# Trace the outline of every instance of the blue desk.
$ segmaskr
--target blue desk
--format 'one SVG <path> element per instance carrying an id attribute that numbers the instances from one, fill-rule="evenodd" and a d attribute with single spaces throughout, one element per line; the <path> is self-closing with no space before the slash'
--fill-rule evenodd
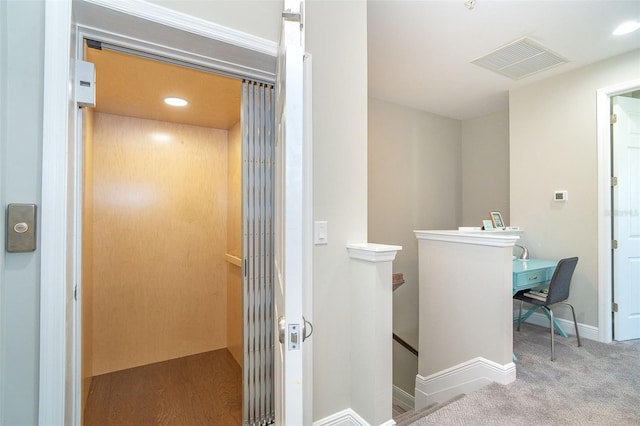
<path id="1" fill-rule="evenodd" d="M 540 259 L 533 259 L 523 260 L 517 259 L 513 261 L 513 294 L 519 291 L 529 289 L 548 286 L 557 265 L 557 261 L 544 260 Z M 562 337 L 567 337 L 566 333 L 554 317 L 554 327 Z M 522 316 L 522 323 L 540 307 L 534 306 Z M 549 318 L 549 314 L 544 310 L 543 311 Z"/>

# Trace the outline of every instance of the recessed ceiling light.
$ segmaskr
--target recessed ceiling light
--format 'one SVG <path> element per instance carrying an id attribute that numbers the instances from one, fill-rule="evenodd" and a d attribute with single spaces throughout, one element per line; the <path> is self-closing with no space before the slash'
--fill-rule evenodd
<path id="1" fill-rule="evenodd" d="M 612 34 L 615 35 L 622 35 L 630 33 L 639 29 L 640 27 L 640 21 L 629 21 L 620 25 L 614 30 Z"/>
<path id="2" fill-rule="evenodd" d="M 164 102 L 169 105 L 174 106 L 180 107 L 185 106 L 189 103 L 184 99 L 173 97 L 169 97 L 164 99 Z"/>

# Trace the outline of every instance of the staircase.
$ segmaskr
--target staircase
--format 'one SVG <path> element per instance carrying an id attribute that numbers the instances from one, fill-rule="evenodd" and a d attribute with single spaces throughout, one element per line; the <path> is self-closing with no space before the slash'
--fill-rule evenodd
<path id="1" fill-rule="evenodd" d="M 413 410 L 408 411 L 394 418 L 397 426 L 406 426 L 411 424 L 422 418 L 427 416 L 432 413 L 448 405 L 453 402 L 458 400 L 465 396 L 461 394 L 442 403 L 435 403 L 428 406 L 416 412 Z"/>
<path id="2" fill-rule="evenodd" d="M 406 349 L 416 356 L 419 356 L 419 352 L 403 339 L 394 333 L 393 334 L 393 340 L 397 342 Z M 402 273 L 394 273 L 392 276 L 392 287 L 393 291 L 394 291 L 403 284 L 405 283 L 405 281 Z"/>

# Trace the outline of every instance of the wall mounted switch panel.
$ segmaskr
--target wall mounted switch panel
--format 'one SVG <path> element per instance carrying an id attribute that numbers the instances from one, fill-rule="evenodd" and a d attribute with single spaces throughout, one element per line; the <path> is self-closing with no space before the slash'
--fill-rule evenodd
<path id="1" fill-rule="evenodd" d="M 36 247 L 36 226 L 37 208 L 35 204 L 9 204 L 7 208 L 6 250 L 11 253 L 20 252 L 28 252 L 35 251 Z"/>

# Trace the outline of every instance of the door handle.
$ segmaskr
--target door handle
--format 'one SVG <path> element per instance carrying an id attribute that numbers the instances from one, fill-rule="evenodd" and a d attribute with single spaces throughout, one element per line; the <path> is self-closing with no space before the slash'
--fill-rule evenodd
<path id="1" fill-rule="evenodd" d="M 293 324 L 289 325 L 289 350 L 294 350 L 299 349 L 300 344 L 312 335 L 313 331 L 313 326 L 311 322 L 307 321 L 303 315 L 302 331 L 301 336 L 302 338 L 300 343 L 299 338 L 299 324 Z M 287 329 L 286 322 L 284 316 L 280 316 L 278 320 L 278 339 L 281 344 L 285 344 Z"/>
<path id="2" fill-rule="evenodd" d="M 278 320 L 278 328 L 279 342 L 284 345 L 285 339 L 285 328 L 286 322 L 284 317 L 280 316 Z"/>
<path id="3" fill-rule="evenodd" d="M 302 335 L 302 340 L 303 342 L 312 335 L 313 331 L 313 326 L 303 315 Z M 307 328 L 309 328 L 309 332 L 307 335 Z"/>

